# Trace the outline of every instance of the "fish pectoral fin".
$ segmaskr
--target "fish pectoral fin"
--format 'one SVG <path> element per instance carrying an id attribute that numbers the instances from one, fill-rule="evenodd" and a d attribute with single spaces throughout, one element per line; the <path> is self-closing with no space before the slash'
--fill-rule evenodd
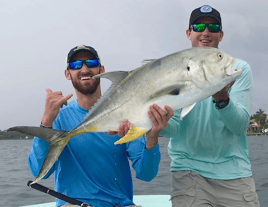
<path id="1" fill-rule="evenodd" d="M 183 82 L 179 83 L 173 84 L 161 89 L 161 90 L 158 91 L 154 94 L 150 96 L 150 99 L 154 99 L 153 98 L 165 95 L 178 95 L 180 94 L 180 90 L 184 87 L 185 87 L 187 83 L 186 82 Z"/>
<path id="2" fill-rule="evenodd" d="M 127 134 L 123 137 L 114 143 L 115 145 L 120 144 L 126 143 L 134 140 L 138 138 L 147 132 L 146 131 L 145 129 L 139 129 L 141 128 L 131 126 Z"/>
<path id="3" fill-rule="evenodd" d="M 196 104 L 196 103 L 193 104 L 183 108 L 181 112 L 180 118 L 181 120 L 193 109 Z"/>

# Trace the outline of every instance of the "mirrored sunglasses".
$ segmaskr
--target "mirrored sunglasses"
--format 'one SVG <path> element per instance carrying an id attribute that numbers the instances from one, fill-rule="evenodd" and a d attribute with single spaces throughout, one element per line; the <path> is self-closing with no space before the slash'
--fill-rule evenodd
<path id="1" fill-rule="evenodd" d="M 207 26 L 209 31 L 209 32 L 216 33 L 221 31 L 221 26 L 217 24 L 209 24 L 201 23 L 199 24 L 195 24 L 191 25 L 191 29 L 193 29 L 193 31 L 198 32 L 203 32 Z"/>
<path id="2" fill-rule="evenodd" d="M 88 68 L 98 67 L 100 65 L 98 60 L 96 59 L 88 59 L 86 60 L 77 60 L 69 63 L 69 69 L 81 69 L 83 65 L 84 62 Z"/>

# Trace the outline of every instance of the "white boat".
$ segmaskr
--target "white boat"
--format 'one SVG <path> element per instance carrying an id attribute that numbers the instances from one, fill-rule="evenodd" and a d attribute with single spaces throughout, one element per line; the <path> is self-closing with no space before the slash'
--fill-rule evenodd
<path id="1" fill-rule="evenodd" d="M 170 197 L 170 195 L 134 195 L 133 201 L 136 205 L 140 205 L 143 207 L 171 207 L 171 201 L 169 201 Z M 49 202 L 51 203 L 35 204 L 37 205 L 23 206 L 24 207 L 55 207 L 57 203 L 53 202 Z"/>

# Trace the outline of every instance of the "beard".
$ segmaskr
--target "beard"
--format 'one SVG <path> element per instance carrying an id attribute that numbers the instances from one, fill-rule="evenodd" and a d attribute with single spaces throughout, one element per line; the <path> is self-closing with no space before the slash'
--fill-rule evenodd
<path id="1" fill-rule="evenodd" d="M 83 84 L 82 85 L 81 81 L 76 78 L 73 78 L 71 75 L 71 80 L 73 85 L 75 89 L 84 95 L 87 95 L 95 93 L 97 89 L 100 84 L 100 80 L 99 78 L 92 80 L 91 78 L 91 81 Z M 92 77 L 94 75 L 92 74 L 84 74 L 84 76 L 88 76 Z"/>

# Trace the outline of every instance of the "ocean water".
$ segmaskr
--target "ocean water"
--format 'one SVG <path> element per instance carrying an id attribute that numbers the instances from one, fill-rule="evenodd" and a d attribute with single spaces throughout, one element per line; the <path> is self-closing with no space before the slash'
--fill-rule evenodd
<path id="1" fill-rule="evenodd" d="M 28 153 L 31 147 L 31 140 L 1 140 L 0 145 L 0 206 L 16 207 L 47 202 L 53 202 L 55 199 L 51 196 L 27 187 L 27 181 L 35 179 L 29 172 L 27 164 L 27 159 Z M 261 206 L 264 207 L 268 206 L 268 136 L 255 136 L 253 137 L 248 137 L 249 154 L 252 165 L 253 179 L 254 177 L 257 192 Z M 135 172 L 132 170 L 132 174 L 134 186 L 134 194 L 138 195 L 161 194 L 171 194 L 171 175 L 169 170 L 170 160 L 167 153 L 167 149 L 168 139 L 164 138 L 159 138 L 160 148 L 162 157 L 159 168 L 159 172 L 157 176 L 153 181 L 149 182 L 140 181 L 135 178 Z M 39 183 L 45 186 L 53 189 L 53 177 L 48 178 L 50 179 L 40 181 Z"/>

